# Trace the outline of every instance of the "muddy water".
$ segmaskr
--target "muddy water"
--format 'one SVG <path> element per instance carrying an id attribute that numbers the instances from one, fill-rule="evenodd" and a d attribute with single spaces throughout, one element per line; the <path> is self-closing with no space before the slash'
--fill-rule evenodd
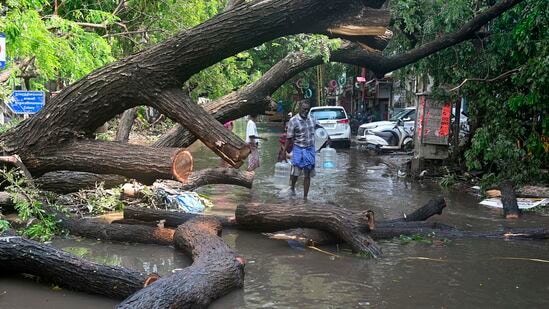
<path id="1" fill-rule="evenodd" d="M 227 243 L 247 259 L 245 287 L 222 298 L 213 304 L 213 308 L 515 308 L 549 308 L 549 264 L 541 260 L 549 260 L 549 242 L 538 241 L 462 240 L 434 244 L 396 240 L 381 242 L 385 257 L 378 260 L 370 260 L 355 256 L 345 248 L 325 247 L 321 249 L 337 254 L 337 257 L 309 249 L 290 247 L 286 242 L 265 239 L 261 234 L 226 229 L 223 236 Z M 398 177 L 392 163 L 401 160 L 398 156 L 390 158 L 373 158 L 356 149 L 338 151 L 338 167 L 336 171 L 319 173 L 313 181 L 309 199 L 314 202 L 333 202 L 355 209 L 373 209 L 379 217 L 395 217 L 412 210 L 440 193 L 446 197 L 448 205 L 443 215 L 434 219 L 463 228 L 477 230 L 498 229 L 504 225 L 527 226 L 549 226 L 549 218 L 529 215 L 519 222 L 511 223 L 501 220 L 499 212 L 477 205 L 477 198 L 468 193 L 443 191 L 436 184 L 425 182 L 409 183 Z M 54 241 L 54 245 L 95 261 L 112 265 L 120 265 L 147 272 L 155 271 L 164 275 L 169 274 L 172 269 L 185 267 L 191 262 L 181 254 L 168 247 L 103 243 L 89 240 L 62 239 Z M 211 196 L 216 206 L 211 212 L 231 214 L 236 204 L 249 201 L 260 202 L 300 201 L 299 197 L 290 198 L 284 186 L 272 182 L 273 166 L 278 146 L 279 129 L 260 124 L 259 131 L 270 139 L 261 145 L 262 166 L 258 170 L 253 190 L 226 186 L 204 187 L 201 192 Z M 13 278 L 0 278 L 0 308 L 109 308 L 117 304 L 115 300 L 57 289 L 25 279 Z M 217 166 L 219 161 L 214 154 L 199 146 L 195 153 L 198 168 Z M 244 123 L 237 123 L 237 132 L 242 133 Z"/>

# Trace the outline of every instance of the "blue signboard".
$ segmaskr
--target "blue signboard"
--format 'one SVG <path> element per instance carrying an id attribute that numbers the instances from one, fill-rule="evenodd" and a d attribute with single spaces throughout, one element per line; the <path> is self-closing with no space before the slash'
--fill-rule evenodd
<path id="1" fill-rule="evenodd" d="M 45 93 L 42 91 L 13 91 L 8 101 L 8 107 L 16 114 L 32 114 L 36 113 L 44 106 L 45 102 Z"/>

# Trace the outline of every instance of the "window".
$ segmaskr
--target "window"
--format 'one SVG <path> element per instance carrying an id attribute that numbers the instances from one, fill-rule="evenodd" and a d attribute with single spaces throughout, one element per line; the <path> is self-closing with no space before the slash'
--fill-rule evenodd
<path id="1" fill-rule="evenodd" d="M 332 120 L 345 119 L 347 118 L 343 109 L 337 108 L 333 108 L 331 109 L 319 109 L 311 110 L 311 116 L 312 116 L 317 120 Z"/>

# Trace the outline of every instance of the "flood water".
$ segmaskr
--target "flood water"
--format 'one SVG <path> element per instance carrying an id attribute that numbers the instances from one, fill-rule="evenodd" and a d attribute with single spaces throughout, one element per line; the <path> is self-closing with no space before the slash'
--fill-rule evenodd
<path id="1" fill-rule="evenodd" d="M 336 258 L 324 253 L 308 249 L 290 247 L 285 241 L 271 240 L 258 233 L 226 229 L 223 236 L 227 243 L 248 261 L 244 288 L 233 292 L 212 304 L 211 308 L 518 308 L 549 308 L 549 262 L 549 241 L 513 241 L 478 239 L 461 239 L 435 244 L 416 242 L 405 243 L 398 239 L 380 242 L 385 257 L 377 260 L 366 259 L 353 255 L 348 249 L 328 246 L 321 249 L 337 254 Z M 500 212 L 478 205 L 478 198 L 469 193 L 444 190 L 431 181 L 409 182 L 397 176 L 396 169 L 387 163 L 402 160 L 398 156 L 379 158 L 371 157 L 359 149 L 338 150 L 338 167 L 336 171 L 319 173 L 313 180 L 309 198 L 310 202 L 332 202 L 356 210 L 373 209 L 378 218 L 395 218 L 420 206 L 436 195 L 444 195 L 448 204 L 442 215 L 431 219 L 471 230 L 495 230 L 505 226 L 548 226 L 549 218 L 531 214 L 516 222 L 502 221 Z M 104 243 L 92 240 L 72 239 L 56 239 L 53 245 L 98 262 L 167 275 L 174 269 L 189 266 L 190 260 L 182 254 L 169 247 Z M 209 212 L 232 215 L 237 203 L 256 202 L 298 202 L 302 193 L 298 187 L 298 196 L 292 199 L 281 185 L 273 183 L 274 164 L 278 148 L 279 125 L 259 124 L 259 133 L 270 140 L 261 144 L 262 167 L 258 168 L 253 190 L 229 186 L 213 186 L 199 189 L 213 200 L 215 208 Z M 0 308 L 111 308 L 117 304 L 116 300 L 59 289 L 27 279 L 0 277 Z M 220 160 L 203 146 L 193 148 L 197 169 L 219 166 Z M 237 122 L 236 130 L 242 136 L 245 123 Z"/>

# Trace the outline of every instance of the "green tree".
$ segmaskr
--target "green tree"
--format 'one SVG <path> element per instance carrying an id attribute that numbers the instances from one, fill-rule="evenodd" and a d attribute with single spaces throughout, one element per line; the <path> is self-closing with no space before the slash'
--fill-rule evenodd
<path id="1" fill-rule="evenodd" d="M 465 96 L 469 102 L 470 116 L 474 129 L 471 143 L 464 153 L 469 169 L 484 170 L 484 183 L 489 186 L 505 179 L 511 179 L 518 183 L 547 181 L 547 173 L 542 170 L 549 166 L 548 146 L 549 122 L 547 115 L 549 108 L 549 19 L 549 1 L 525 1 L 493 21 L 477 34 L 477 39 L 465 42 L 426 58 L 407 68 L 400 70 L 401 77 L 408 74 L 433 76 L 437 92 L 452 97 Z M 443 1 L 393 1 L 396 35 L 389 48 L 390 52 L 397 52 L 436 37 L 442 31 L 447 32 L 457 28 L 465 21 L 483 11 L 488 4 L 483 1 L 458 0 L 449 2 Z"/>

